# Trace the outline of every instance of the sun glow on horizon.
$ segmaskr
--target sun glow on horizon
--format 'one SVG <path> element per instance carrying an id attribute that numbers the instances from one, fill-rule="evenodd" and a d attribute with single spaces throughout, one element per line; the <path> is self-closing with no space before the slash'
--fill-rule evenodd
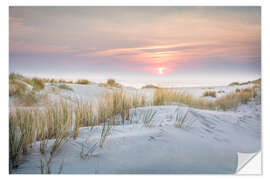
<path id="1" fill-rule="evenodd" d="M 163 67 L 158 67 L 157 70 L 158 70 L 158 74 L 162 75 L 164 73 L 164 69 L 166 68 Z"/>

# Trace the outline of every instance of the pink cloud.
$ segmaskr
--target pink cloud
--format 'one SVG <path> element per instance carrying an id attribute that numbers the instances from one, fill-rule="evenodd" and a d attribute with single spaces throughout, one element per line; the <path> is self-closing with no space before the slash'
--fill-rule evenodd
<path id="1" fill-rule="evenodd" d="M 183 47 L 183 48 L 188 46 L 203 45 L 203 43 L 181 43 L 179 44 L 175 44 L 159 45 L 145 46 L 141 47 L 127 48 L 118 48 L 105 50 L 88 53 L 84 53 L 79 55 L 82 56 L 109 56 L 121 54 L 128 54 L 140 53 L 143 51 L 148 50 L 159 50 L 161 51 L 163 49 L 180 48 Z"/>

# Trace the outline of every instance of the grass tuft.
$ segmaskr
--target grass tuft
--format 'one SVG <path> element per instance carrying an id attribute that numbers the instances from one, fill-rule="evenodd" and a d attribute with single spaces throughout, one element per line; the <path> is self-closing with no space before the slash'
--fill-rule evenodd
<path id="1" fill-rule="evenodd" d="M 189 113 L 188 109 L 185 113 L 179 111 L 179 108 L 177 108 L 175 112 L 175 127 L 178 128 L 183 128 L 185 129 L 191 127 L 194 121 L 192 119 L 188 118 L 188 113 Z"/>
<path id="2" fill-rule="evenodd" d="M 11 166 L 13 169 L 18 167 L 19 159 L 21 155 L 21 153 L 26 154 L 28 151 L 29 145 L 33 143 L 35 140 L 35 116 L 36 114 L 31 110 L 25 110 L 17 108 L 17 109 L 11 111 L 9 115 L 9 155 Z"/>
<path id="3" fill-rule="evenodd" d="M 180 104 L 184 104 L 190 107 L 202 109 L 221 109 L 225 110 L 233 108 L 237 108 L 239 104 L 247 104 L 250 100 L 254 98 L 258 95 L 257 91 L 258 87 L 253 87 L 251 88 L 246 88 L 239 91 L 241 92 L 233 92 L 213 101 L 204 99 L 202 98 L 197 98 L 184 92 L 180 92 L 175 90 L 161 89 L 156 89 L 154 94 L 153 101 L 153 105 L 159 105 L 176 104 L 174 103 Z"/>
<path id="4" fill-rule="evenodd" d="M 108 79 L 106 83 L 100 83 L 99 86 L 102 87 L 109 87 L 122 88 L 122 85 L 118 83 L 113 79 Z"/>
<path id="5" fill-rule="evenodd" d="M 89 126 L 93 127 L 94 126 L 97 124 L 97 118 L 95 114 L 94 115 L 93 104 L 89 103 L 90 102 L 85 102 L 81 100 L 77 100 L 76 105 L 74 109 L 75 117 L 73 128 L 73 137 L 75 140 L 78 136 L 79 129 L 80 127 Z"/>
<path id="6" fill-rule="evenodd" d="M 17 80 L 10 80 L 9 83 L 9 96 L 21 96 L 25 94 L 26 94 L 27 90 L 27 87 L 25 83 L 21 81 Z"/>
<path id="7" fill-rule="evenodd" d="M 216 95 L 216 92 L 214 91 L 205 91 L 203 94 L 204 97 L 209 97 L 207 96 L 214 97 L 215 99 Z"/>
<path id="8" fill-rule="evenodd" d="M 203 109 L 215 109 L 215 107 L 213 101 L 202 99 L 204 98 L 197 98 L 187 93 L 174 90 L 159 88 L 161 89 L 156 89 L 154 94 L 153 101 L 153 105 L 159 105 L 178 104 L 184 104 L 191 107 Z"/>
<path id="9" fill-rule="evenodd" d="M 103 148 L 105 141 L 110 134 L 111 129 L 112 127 L 110 122 L 108 121 L 103 123 L 102 130 L 99 143 L 99 147 L 102 148 Z"/>
<path id="10" fill-rule="evenodd" d="M 76 81 L 75 84 L 84 84 L 82 85 L 90 84 L 90 81 L 85 79 L 80 79 Z"/>
<path id="11" fill-rule="evenodd" d="M 93 144 L 95 145 L 85 147 L 84 143 L 83 142 L 80 154 L 81 159 L 86 160 L 84 159 L 89 159 L 93 154 L 97 147 L 97 143 Z"/>
<path id="12" fill-rule="evenodd" d="M 61 84 L 57 86 L 58 88 L 66 90 L 73 91 L 73 89 L 65 84 Z"/>
<path id="13" fill-rule="evenodd" d="M 31 81 L 31 85 L 33 86 L 33 90 L 38 91 L 42 90 L 42 88 L 43 90 L 45 86 L 43 80 L 39 78 L 33 78 Z"/>
<path id="14" fill-rule="evenodd" d="M 159 87 L 151 84 L 150 85 L 146 85 L 142 87 L 142 89 L 147 88 L 149 88 L 158 89 Z"/>
<path id="15" fill-rule="evenodd" d="M 229 86 L 236 86 L 241 84 L 238 82 L 233 82 L 228 85 Z"/>
<path id="16" fill-rule="evenodd" d="M 146 103 L 145 97 L 137 94 L 129 96 L 124 90 L 120 89 L 116 89 L 111 92 L 108 92 L 99 98 L 98 103 L 98 123 L 103 123 L 111 119 L 111 120 L 114 125 L 116 117 L 116 116 L 120 116 L 123 124 L 126 120 L 130 120 L 130 116 L 129 111 L 131 108 L 135 108 L 140 107 L 145 105 Z"/>
<path id="17" fill-rule="evenodd" d="M 221 109 L 225 110 L 233 108 L 235 109 L 241 104 L 247 104 L 251 99 L 256 97 L 257 96 L 257 92 L 255 88 L 244 88 L 246 89 L 236 90 L 236 91 L 226 95 L 216 100 L 215 103 L 218 108 Z"/>
<path id="18" fill-rule="evenodd" d="M 18 103 L 19 105 L 28 106 L 32 106 L 37 104 L 39 99 L 37 93 L 34 91 L 28 91 L 28 92 L 20 96 L 18 96 Z"/>
<path id="19" fill-rule="evenodd" d="M 146 112 L 142 113 L 142 121 L 145 127 L 146 127 L 150 128 L 154 126 L 154 122 L 153 120 L 155 116 L 157 113 L 157 111 L 153 111 L 152 109 L 148 110 Z"/>

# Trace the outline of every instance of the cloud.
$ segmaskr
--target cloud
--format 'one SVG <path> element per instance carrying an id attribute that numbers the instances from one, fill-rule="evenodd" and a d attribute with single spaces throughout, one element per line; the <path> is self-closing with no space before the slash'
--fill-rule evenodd
<path id="1" fill-rule="evenodd" d="M 74 51 L 71 47 L 62 45 L 64 46 L 62 46 L 49 44 L 36 43 L 32 43 L 26 42 L 20 41 L 22 42 L 11 42 L 10 45 L 10 52 L 13 53 L 30 53 L 28 54 L 35 53 L 33 54 L 40 53 L 61 53 L 72 52 Z"/>
<path id="2" fill-rule="evenodd" d="M 183 43 L 179 44 L 171 44 L 163 45 L 145 46 L 141 47 L 125 48 L 118 48 L 105 50 L 87 53 L 79 54 L 81 56 L 106 56 L 121 55 L 126 54 L 124 55 L 139 54 L 145 52 L 160 52 L 176 50 L 192 49 L 201 46 L 205 45 L 206 44 L 198 43 Z"/>

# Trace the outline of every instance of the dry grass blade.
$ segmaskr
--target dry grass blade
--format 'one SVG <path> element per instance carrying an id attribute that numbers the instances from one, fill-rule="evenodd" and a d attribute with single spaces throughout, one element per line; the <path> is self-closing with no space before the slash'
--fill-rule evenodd
<path id="1" fill-rule="evenodd" d="M 10 161 L 12 164 L 11 168 L 17 168 L 18 166 L 19 158 L 21 154 L 22 153 L 26 154 L 28 152 L 28 148 L 30 144 L 32 144 L 35 140 L 35 126 L 34 115 L 33 111 L 29 110 L 24 110 L 17 108 L 15 108 L 9 115 L 9 155 Z"/>
<path id="2" fill-rule="evenodd" d="M 89 146 L 85 148 L 85 146 L 86 145 L 82 144 L 82 148 L 80 154 L 81 159 L 85 159 L 84 160 L 89 158 L 94 154 L 92 153 L 96 150 L 97 146 L 98 143 L 93 144 L 95 145 Z M 87 149 L 86 151 L 84 150 Z"/>
<path id="3" fill-rule="evenodd" d="M 145 127 L 149 127 L 149 128 L 154 126 L 154 122 L 153 120 L 155 116 L 157 113 L 157 111 L 152 111 L 151 109 L 149 110 L 148 110 L 142 114 L 142 120 L 144 124 Z"/>
<path id="4" fill-rule="evenodd" d="M 103 124 L 102 130 L 99 143 L 99 147 L 102 148 L 103 148 L 105 141 L 109 135 L 112 127 L 111 126 L 110 122 L 109 121 L 104 123 Z"/>
<path id="5" fill-rule="evenodd" d="M 19 159 L 21 154 L 23 150 L 23 137 L 20 129 L 18 125 L 17 127 L 16 121 L 15 123 L 16 118 L 14 114 L 10 114 L 9 119 L 9 151 L 10 167 L 10 171 L 11 173 L 12 169 L 19 167 L 18 166 Z"/>
<path id="6" fill-rule="evenodd" d="M 57 152 L 68 142 L 69 138 L 69 136 L 66 129 L 64 128 L 61 132 L 57 133 L 57 135 L 54 140 L 53 144 L 49 153 L 44 155 L 44 159 L 41 159 L 41 173 L 51 174 L 51 165 L 54 158 Z M 63 165 L 63 163 L 60 168 L 61 169 Z"/>
<path id="7" fill-rule="evenodd" d="M 188 112 L 188 110 L 184 113 L 180 112 L 179 109 L 176 109 L 175 114 L 176 112 L 175 119 L 175 127 L 178 128 L 185 128 L 187 126 L 189 119 L 187 118 L 189 110 Z"/>

